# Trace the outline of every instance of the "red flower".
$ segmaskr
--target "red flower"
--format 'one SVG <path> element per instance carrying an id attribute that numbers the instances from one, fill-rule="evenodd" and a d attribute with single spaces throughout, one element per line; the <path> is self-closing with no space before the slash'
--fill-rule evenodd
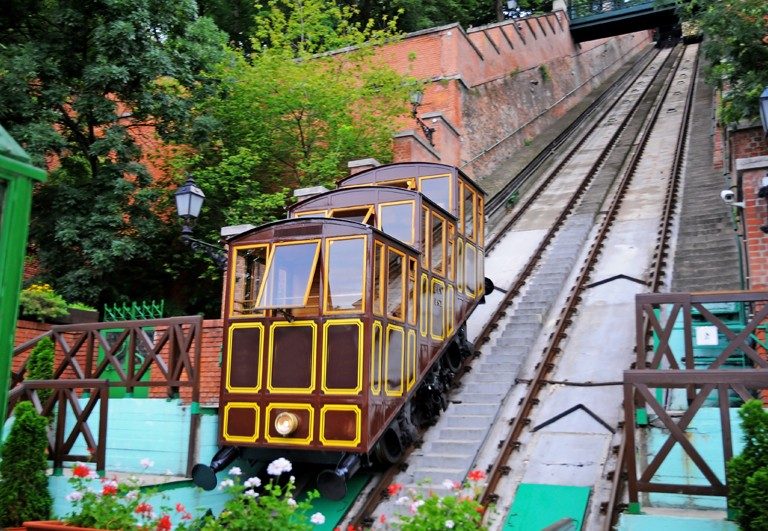
<path id="1" fill-rule="evenodd" d="M 90 477 L 91 471 L 87 466 L 80 464 L 76 464 L 73 468 L 73 476 L 82 478 L 86 478 Z"/>
<path id="2" fill-rule="evenodd" d="M 151 504 L 144 502 L 140 503 L 139 503 L 135 510 L 135 513 L 139 514 L 143 514 L 149 516 L 151 515 L 153 509 Z"/>
<path id="3" fill-rule="evenodd" d="M 467 476 L 470 481 L 480 481 L 486 478 L 486 473 L 481 470 L 474 470 L 469 472 L 468 476 Z"/>
<path id="4" fill-rule="evenodd" d="M 117 487 L 115 484 L 109 483 L 108 484 L 104 484 L 102 492 L 102 495 L 105 496 L 113 495 L 117 494 Z"/>
<path id="5" fill-rule="evenodd" d="M 381 516 L 379 518 L 380 523 L 384 524 L 385 522 L 386 524 L 387 519 L 385 514 L 381 514 Z"/>
<path id="6" fill-rule="evenodd" d="M 176 507 L 176 512 L 182 513 L 185 512 L 185 506 L 181 503 L 180 502 L 176 504 L 175 509 Z"/>
<path id="7" fill-rule="evenodd" d="M 188 512 L 184 512 L 183 516 L 180 518 L 183 520 L 192 520 L 193 518 L 193 516 Z"/>
<path id="8" fill-rule="evenodd" d="M 171 519 L 169 515 L 166 514 L 161 517 L 158 522 L 156 527 L 157 531 L 170 531 L 172 527 Z"/>
<path id="9" fill-rule="evenodd" d="M 396 495 L 402 490 L 403 486 L 402 484 L 394 483 L 387 487 L 387 492 L 389 496 L 393 496 Z"/>

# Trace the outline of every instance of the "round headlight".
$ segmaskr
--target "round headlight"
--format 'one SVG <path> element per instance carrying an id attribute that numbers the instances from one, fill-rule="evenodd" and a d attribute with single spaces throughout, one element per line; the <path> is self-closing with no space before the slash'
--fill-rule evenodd
<path id="1" fill-rule="evenodd" d="M 299 423 L 299 419 L 294 413 L 286 412 L 282 412 L 276 416 L 274 424 L 275 429 L 281 436 L 286 436 L 294 432 L 298 427 Z"/>

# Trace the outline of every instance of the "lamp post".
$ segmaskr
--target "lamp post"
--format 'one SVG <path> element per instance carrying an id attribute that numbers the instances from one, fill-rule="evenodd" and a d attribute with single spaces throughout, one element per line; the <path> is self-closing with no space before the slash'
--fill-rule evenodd
<path id="1" fill-rule="evenodd" d="M 759 100 L 759 106 L 761 121 L 764 132 L 768 137 L 768 85 L 760 95 Z"/>
<path id="2" fill-rule="evenodd" d="M 183 222 L 181 239 L 194 250 L 203 252 L 215 261 L 218 266 L 222 269 L 226 268 L 227 257 L 220 247 L 205 242 L 192 237 L 192 225 L 199 216 L 205 197 L 205 195 L 195 182 L 193 178 L 189 176 L 184 184 L 174 193 L 178 215 L 182 218 Z"/>
<path id="3" fill-rule="evenodd" d="M 420 127 L 424 135 L 432 146 L 434 146 L 433 136 L 435 129 L 430 127 L 417 116 L 417 111 L 422 102 L 423 96 L 423 91 L 418 90 L 411 93 L 410 98 L 412 109 L 412 116 Z"/>

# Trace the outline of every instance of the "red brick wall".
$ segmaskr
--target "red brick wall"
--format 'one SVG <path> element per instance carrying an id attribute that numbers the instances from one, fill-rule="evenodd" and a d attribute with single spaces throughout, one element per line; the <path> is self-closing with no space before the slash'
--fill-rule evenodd
<path id="1" fill-rule="evenodd" d="M 493 171 L 500 161 L 510 156 L 527 138 L 535 136 L 558 119 L 618 68 L 650 43 L 650 32 L 642 32 L 577 44 L 571 39 L 567 17 L 560 12 L 465 30 L 456 24 L 418 32 L 399 42 L 379 49 L 377 56 L 397 70 L 428 82 L 418 115 L 435 112 L 440 113 L 456 127 L 461 139 L 447 133 L 445 124 L 439 120 L 428 124 L 436 129 L 434 136 L 437 159 L 441 162 L 460 165 L 470 175 L 481 177 Z M 399 161 L 435 161 L 435 155 L 413 143 L 405 146 L 400 138 L 394 144 L 394 160 Z M 401 128 L 422 134 L 411 117 L 402 117 Z M 542 79 L 540 65 L 545 65 L 547 80 Z M 512 136 L 509 132 L 518 130 L 528 122 L 533 122 Z M 472 161 L 468 166 L 461 161 Z"/>
<path id="2" fill-rule="evenodd" d="M 735 161 L 741 158 L 747 158 L 768 155 L 768 141 L 761 126 L 756 126 L 737 130 L 729 132 L 729 138 L 731 157 L 731 161 Z"/>

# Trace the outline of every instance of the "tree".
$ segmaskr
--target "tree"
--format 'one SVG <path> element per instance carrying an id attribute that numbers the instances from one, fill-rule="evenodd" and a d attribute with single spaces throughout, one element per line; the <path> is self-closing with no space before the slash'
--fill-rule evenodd
<path id="1" fill-rule="evenodd" d="M 254 48 L 259 51 L 248 58 L 233 52 L 213 74 L 221 81 L 218 91 L 199 107 L 201 113 L 212 116 L 215 121 L 205 142 L 198 144 L 199 153 L 192 168 L 198 182 L 208 197 L 210 207 L 201 218 L 202 230 L 211 237 L 221 224 L 258 223 L 274 219 L 284 204 L 287 189 L 321 184 L 330 185 L 347 171 L 346 163 L 354 158 L 375 157 L 383 162 L 391 159 L 391 138 L 396 129 L 396 118 L 407 114 L 407 100 L 416 82 L 384 65 L 375 56 L 375 47 L 397 37 L 393 19 L 384 31 L 354 23 L 352 9 L 320 0 L 272 0 L 266 10 L 255 19 Z M 343 53 L 331 52 L 346 47 Z"/>
<path id="2" fill-rule="evenodd" d="M 757 117 L 759 107 L 759 96 L 768 83 L 768 4 L 763 0 L 695 0 L 684 8 L 684 16 L 698 24 L 705 36 L 704 52 L 710 63 L 708 78 L 709 82 L 723 91 L 720 112 L 720 120 L 726 124 Z"/>
<path id="3" fill-rule="evenodd" d="M 29 357 L 26 380 L 54 380 L 55 347 L 51 338 L 45 337 L 37 343 Z M 39 389 L 37 392 L 40 402 L 44 405 L 53 393 L 52 389 Z"/>
<path id="4" fill-rule="evenodd" d="M 44 520 L 49 517 L 52 505 L 52 499 L 48 490 L 46 451 L 48 444 L 47 431 L 48 419 L 38 414 L 31 402 L 23 400 L 14 409 L 15 419 L 7 439 L 3 446 L 2 453 L 3 458 L 0 462 L 0 527 L 19 526 L 25 521 Z"/>
<path id="5" fill-rule="evenodd" d="M 169 181 L 158 180 L 162 172 L 150 173 L 147 153 L 157 152 L 161 141 L 181 141 L 197 131 L 189 117 L 197 95 L 208 90 L 212 80 L 202 72 L 223 57 L 225 37 L 209 19 L 197 17 L 195 0 L 164 2 L 152 0 L 9 0 L 0 14 L 0 120 L 39 162 L 46 161 L 54 170 L 35 196 L 30 238 L 38 254 L 43 275 L 65 298 L 94 304 L 138 297 L 163 297 L 180 264 L 174 256 L 177 229 L 170 224 Z"/>
<path id="6" fill-rule="evenodd" d="M 382 27 L 379 21 L 391 19 L 397 15 L 397 28 L 402 31 L 411 32 L 458 22 L 465 28 L 491 23 L 497 20 L 496 7 L 497 2 L 490 0 L 398 0 L 391 2 L 381 2 L 373 0 L 365 0 L 359 1 L 347 0 L 344 4 L 358 9 L 354 20 L 363 24 L 370 20 Z"/>

